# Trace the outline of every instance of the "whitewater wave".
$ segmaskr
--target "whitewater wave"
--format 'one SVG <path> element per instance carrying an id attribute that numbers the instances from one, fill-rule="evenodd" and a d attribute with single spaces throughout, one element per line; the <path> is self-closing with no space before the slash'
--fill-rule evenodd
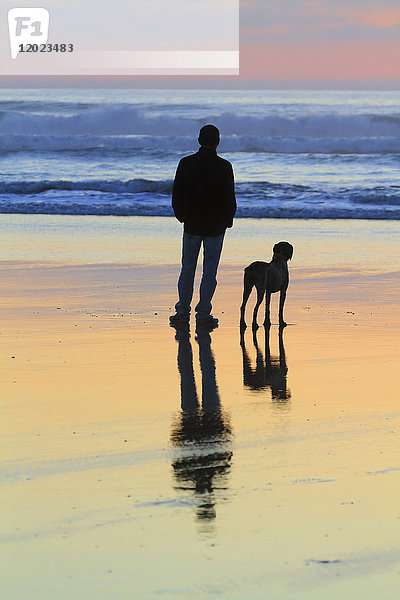
<path id="1" fill-rule="evenodd" d="M 81 180 L 77 181 L 65 180 L 22 181 L 11 182 L 2 184 L 1 189 L 1 194 L 30 195 L 40 194 L 49 190 L 78 191 L 84 192 L 88 191 L 109 192 L 122 194 L 149 193 L 170 194 L 172 190 L 173 180 L 162 180 L 158 181 L 142 179 L 135 179 L 126 181 L 118 180 Z"/>
<path id="2" fill-rule="evenodd" d="M 186 153 L 195 151 L 193 136 L 172 136 L 168 137 L 143 135 L 115 136 L 95 136 L 87 134 L 71 136 L 20 134 L 9 134 L 0 136 L 0 154 L 12 152 L 73 152 L 77 151 L 94 152 L 101 155 L 107 153 L 137 151 L 149 151 L 162 153 L 171 152 L 178 154 Z M 238 152 L 251 153 L 268 153 L 299 154 L 303 153 L 322 154 L 367 154 L 400 153 L 400 137 L 372 137 L 353 138 L 349 137 L 323 138 L 293 137 L 273 137 L 225 135 L 221 142 L 219 149 L 220 153 Z"/>
<path id="3" fill-rule="evenodd" d="M 170 196 L 172 188 L 172 180 L 155 181 L 142 179 L 125 181 L 120 180 L 50 181 L 23 181 L 5 184 L 0 197 L 0 213 L 33 213 L 85 215 L 150 216 L 173 216 Z M 400 186 L 394 186 L 359 189 L 347 189 L 343 188 L 330 191 L 299 185 L 266 182 L 242 182 L 237 185 L 238 217 L 251 218 L 306 218 L 329 219 L 345 218 L 360 219 L 383 219 L 400 220 Z"/>
<path id="4" fill-rule="evenodd" d="M 106 135 L 125 135 L 134 134 L 167 136 L 176 135 L 197 135 L 199 126 L 209 117 L 228 135 L 287 136 L 332 137 L 400 136 L 400 115 L 341 115 L 337 114 L 288 116 L 277 115 L 255 116 L 240 115 L 232 112 L 226 112 L 219 115 L 204 115 L 202 119 L 167 115 L 149 115 L 144 111 L 130 105 L 104 105 L 98 107 L 82 110 L 74 114 L 45 114 L 16 111 L 6 112 L 0 122 L 0 133 L 57 133 L 61 135 L 95 134 Z"/>

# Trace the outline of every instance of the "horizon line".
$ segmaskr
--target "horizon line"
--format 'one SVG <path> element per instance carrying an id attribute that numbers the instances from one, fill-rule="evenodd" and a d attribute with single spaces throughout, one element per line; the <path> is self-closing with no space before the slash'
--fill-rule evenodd
<path id="1" fill-rule="evenodd" d="M 197 76 L 192 77 L 160 75 L 156 77 L 124 76 L 60 76 L 18 76 L 0 75 L 0 89 L 10 88 L 40 88 L 44 87 L 55 88 L 78 88 L 93 87 L 104 88 L 161 89 L 255 89 L 305 90 L 370 91 L 400 91 L 400 79 L 378 80 L 374 79 L 340 80 L 303 79 L 295 80 L 271 80 L 244 78 L 237 76 L 221 76 L 217 77 Z"/>

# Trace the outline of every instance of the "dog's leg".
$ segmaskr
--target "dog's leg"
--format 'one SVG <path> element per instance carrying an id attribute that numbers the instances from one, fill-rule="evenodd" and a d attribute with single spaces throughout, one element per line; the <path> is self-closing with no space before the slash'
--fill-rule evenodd
<path id="1" fill-rule="evenodd" d="M 270 315 L 270 305 L 271 293 L 267 291 L 266 290 L 265 305 L 265 312 L 264 327 L 269 327 L 271 326 Z"/>
<path id="2" fill-rule="evenodd" d="M 249 279 L 246 273 L 246 271 L 244 277 L 244 282 L 243 297 L 242 304 L 240 310 L 240 327 L 243 331 L 246 327 L 245 316 L 245 307 L 253 287 L 253 283 L 249 281 Z"/>
<path id="3" fill-rule="evenodd" d="M 283 310 L 286 297 L 286 289 L 282 289 L 280 293 L 279 310 L 279 327 L 283 327 L 287 325 L 283 317 Z"/>
<path id="4" fill-rule="evenodd" d="M 256 284 L 257 294 L 257 299 L 255 307 L 254 306 L 252 325 L 253 329 L 257 329 L 258 328 L 257 319 L 257 315 L 259 307 L 263 300 L 265 292 L 265 286 L 260 284 Z"/>

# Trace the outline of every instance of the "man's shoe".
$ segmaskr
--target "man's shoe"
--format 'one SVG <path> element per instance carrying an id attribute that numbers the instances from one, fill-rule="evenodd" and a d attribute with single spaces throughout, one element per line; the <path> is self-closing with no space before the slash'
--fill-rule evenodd
<path id="1" fill-rule="evenodd" d="M 196 322 L 197 326 L 216 327 L 218 326 L 218 318 L 212 316 L 212 315 L 208 315 L 203 317 L 198 317 L 196 318 Z"/>
<path id="2" fill-rule="evenodd" d="M 189 324 L 189 317 L 176 313 L 175 315 L 171 315 L 169 318 L 169 323 L 172 325 L 185 325 Z"/>

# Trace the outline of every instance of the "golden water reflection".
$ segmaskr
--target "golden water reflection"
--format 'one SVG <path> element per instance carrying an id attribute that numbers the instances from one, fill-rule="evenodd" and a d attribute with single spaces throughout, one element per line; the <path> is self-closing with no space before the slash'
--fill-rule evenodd
<path id="1" fill-rule="evenodd" d="M 174 488 L 185 492 L 190 491 L 194 496 L 197 520 L 203 525 L 204 532 L 212 530 L 212 523 L 216 516 L 217 499 L 225 497 L 228 489 L 232 454 L 231 444 L 232 434 L 229 415 L 222 408 L 216 377 L 215 359 L 211 346 L 211 336 L 209 331 L 199 327 L 195 337 L 198 347 L 201 376 L 201 403 L 198 395 L 194 373 L 193 352 L 189 331 L 184 329 L 177 330 L 175 338 L 178 343 L 178 355 L 177 360 L 180 379 L 181 401 L 181 412 L 172 425 L 171 442 L 176 451 L 172 461 L 172 467 L 175 483 Z"/>

